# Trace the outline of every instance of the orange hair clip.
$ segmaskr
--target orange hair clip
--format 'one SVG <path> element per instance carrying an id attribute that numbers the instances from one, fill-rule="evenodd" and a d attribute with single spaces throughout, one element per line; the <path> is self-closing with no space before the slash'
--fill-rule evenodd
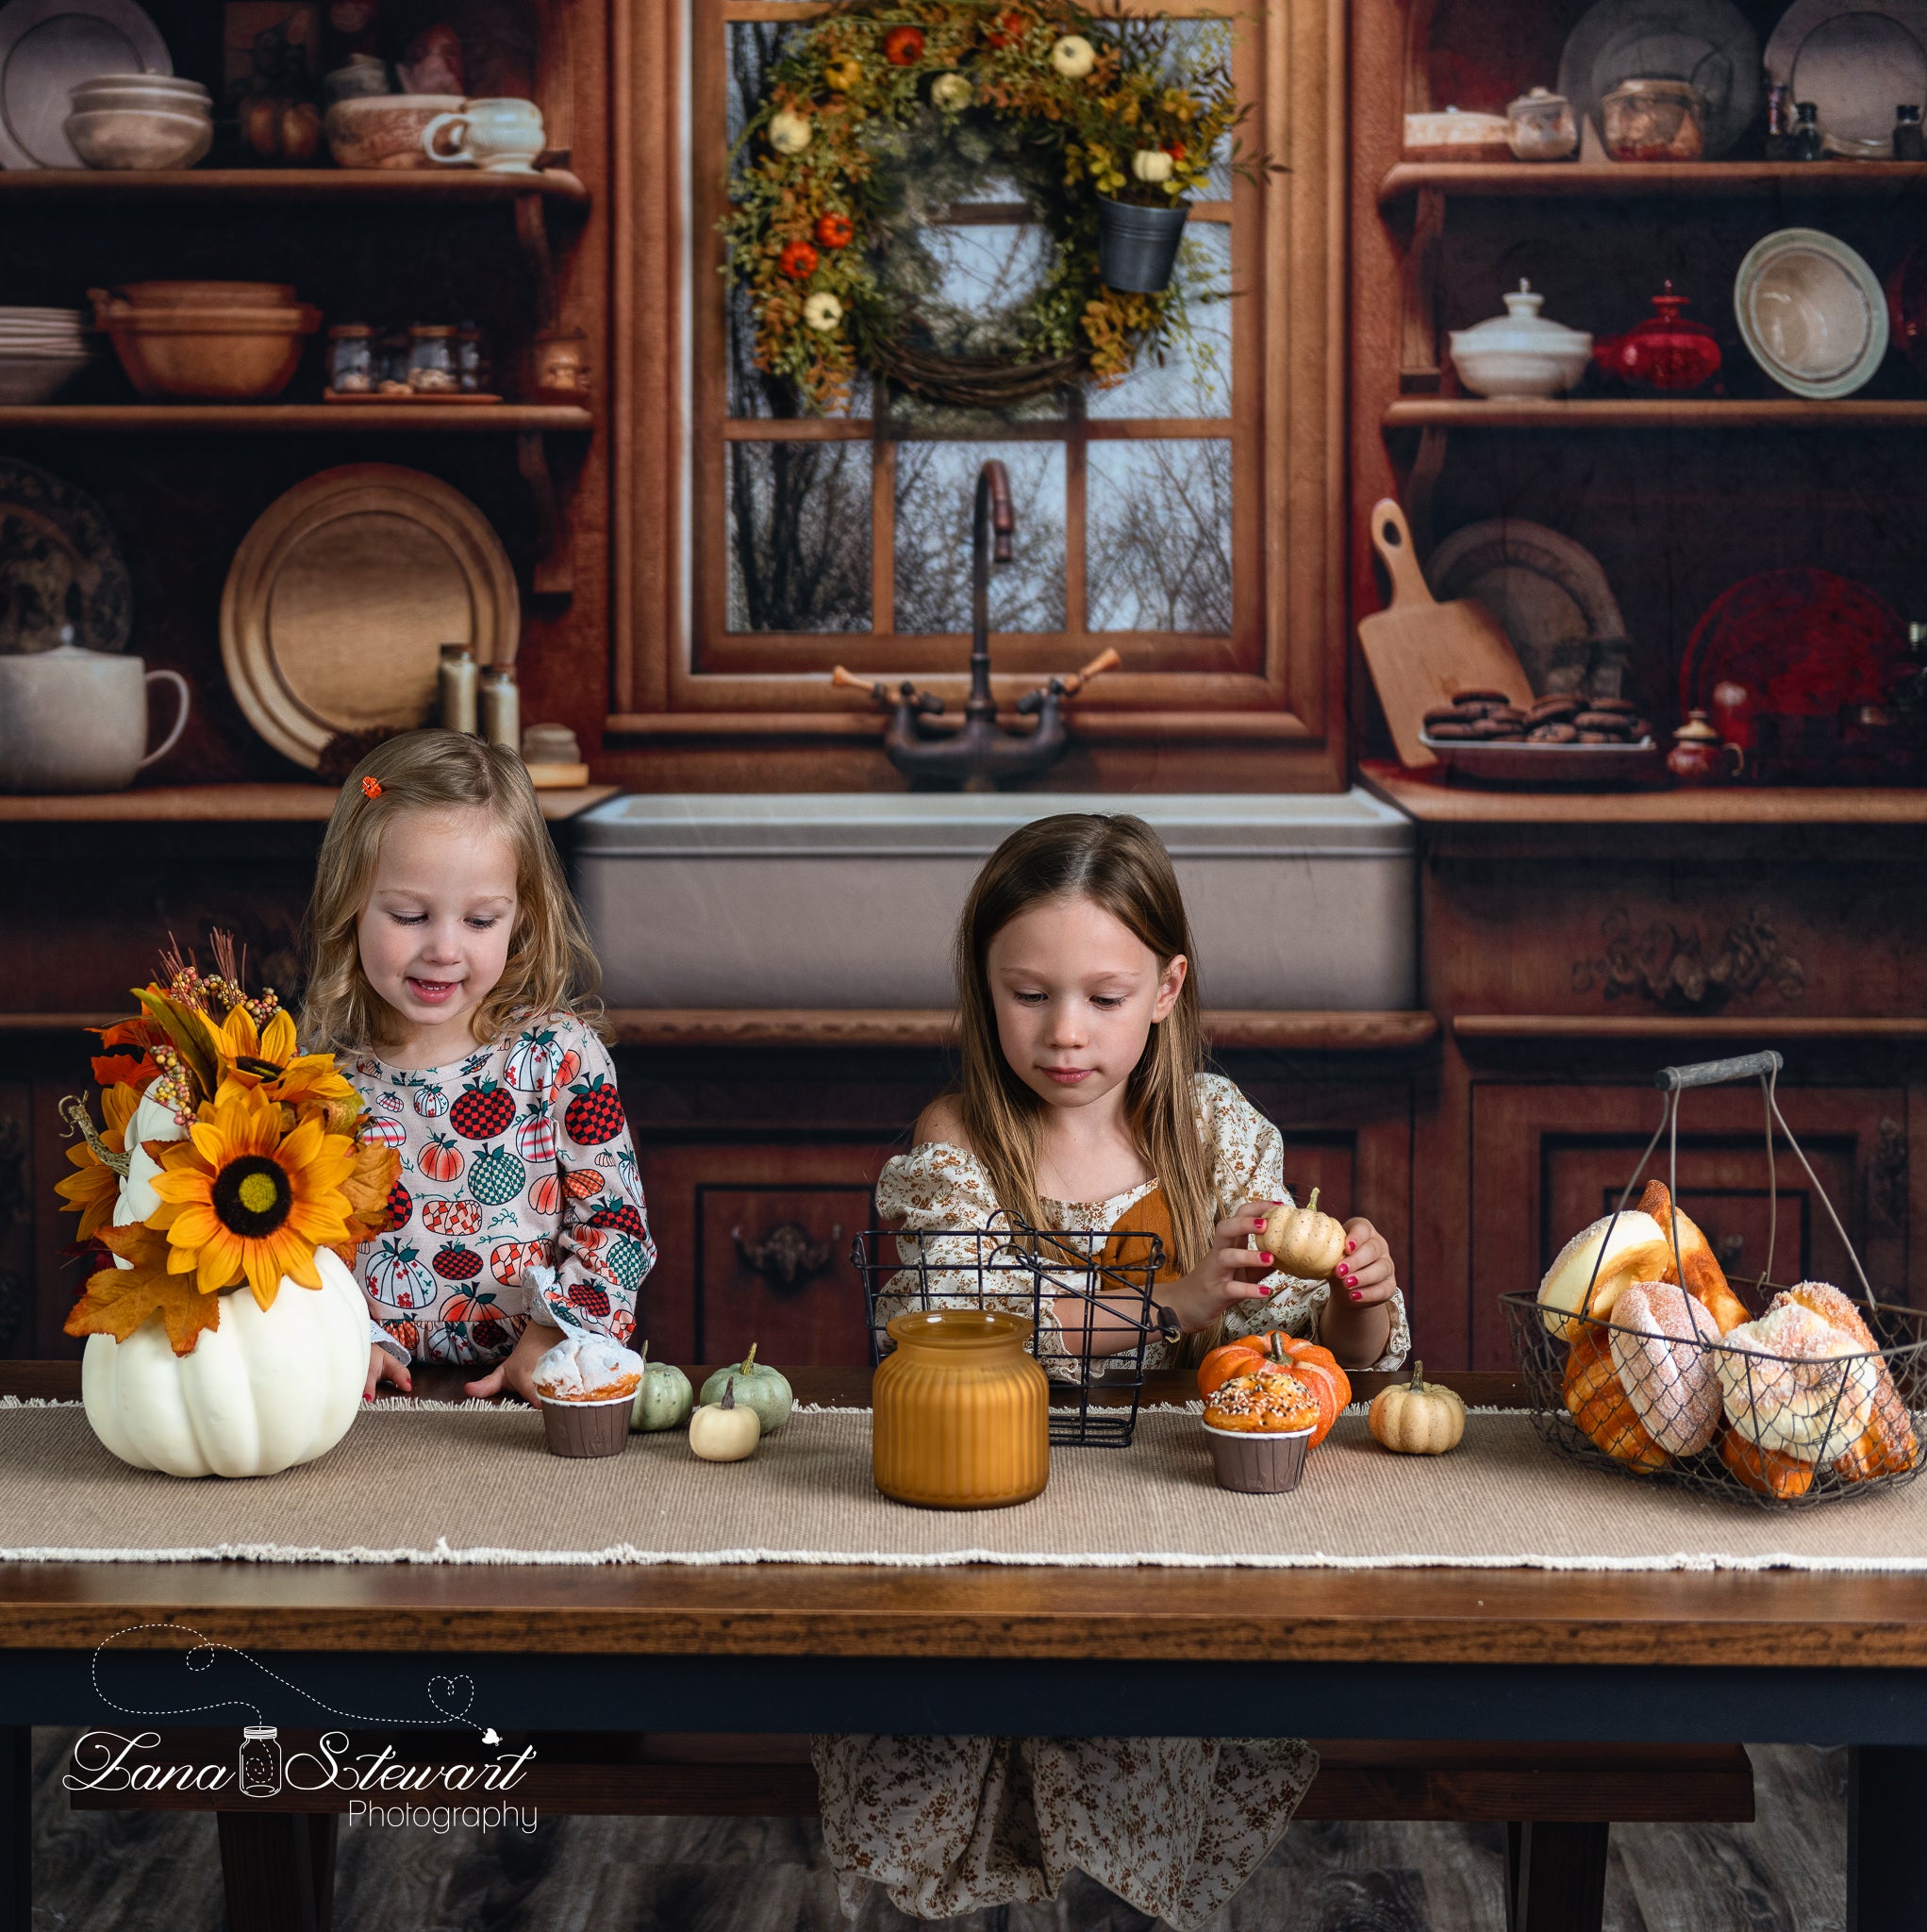
<path id="1" fill-rule="evenodd" d="M 371 775 L 364 775 L 360 781 L 363 793 L 368 799 L 375 799 L 382 795 L 383 788 L 378 780 Z"/>

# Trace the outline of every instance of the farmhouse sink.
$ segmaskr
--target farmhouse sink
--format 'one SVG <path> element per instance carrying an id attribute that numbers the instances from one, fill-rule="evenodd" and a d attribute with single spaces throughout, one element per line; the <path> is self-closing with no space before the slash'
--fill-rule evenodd
<path id="1" fill-rule="evenodd" d="M 1138 812 L 1172 852 L 1194 931 L 1204 1000 L 1211 1008 L 1406 1009 L 1416 1002 L 1416 849 L 1413 824 L 1395 809 L 1356 790 L 1320 795 L 637 794 L 615 798 L 577 820 L 576 881 L 612 1006 L 635 1008 L 949 1008 L 955 996 L 948 949 L 970 884 L 986 857 L 1017 826 L 1057 811 Z"/>

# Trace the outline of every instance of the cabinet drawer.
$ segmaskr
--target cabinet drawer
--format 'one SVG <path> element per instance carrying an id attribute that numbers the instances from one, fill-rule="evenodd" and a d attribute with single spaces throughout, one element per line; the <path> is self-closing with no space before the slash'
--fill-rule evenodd
<path id="1" fill-rule="evenodd" d="M 648 1333 L 657 1356 L 679 1361 L 719 1362 L 741 1357 L 753 1342 L 774 1365 L 856 1366 L 870 1361 L 862 1288 L 848 1253 L 857 1232 L 873 1224 L 873 1183 L 893 1149 L 887 1145 L 694 1145 L 643 1150 L 641 1164 L 659 1259 L 642 1291 L 640 1332 Z"/>

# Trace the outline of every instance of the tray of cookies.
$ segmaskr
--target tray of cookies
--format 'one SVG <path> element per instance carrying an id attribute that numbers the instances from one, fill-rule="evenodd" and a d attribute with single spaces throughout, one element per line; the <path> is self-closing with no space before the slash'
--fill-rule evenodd
<path id="1" fill-rule="evenodd" d="M 1420 740 L 1452 775 L 1487 783 L 1589 787 L 1654 782 L 1664 775 L 1663 760 L 1650 724 L 1630 699 L 1570 693 L 1547 694 L 1521 708 L 1496 691 L 1468 691 L 1425 714 Z"/>

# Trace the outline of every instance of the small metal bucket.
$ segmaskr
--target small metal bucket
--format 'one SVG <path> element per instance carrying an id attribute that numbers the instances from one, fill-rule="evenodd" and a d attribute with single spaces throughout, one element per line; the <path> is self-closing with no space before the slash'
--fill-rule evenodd
<path id="1" fill-rule="evenodd" d="M 1099 197 L 1099 264 L 1101 280 L 1109 288 L 1137 292 L 1158 293 L 1168 288 L 1190 205 L 1181 202 L 1167 208 L 1140 207 Z"/>

